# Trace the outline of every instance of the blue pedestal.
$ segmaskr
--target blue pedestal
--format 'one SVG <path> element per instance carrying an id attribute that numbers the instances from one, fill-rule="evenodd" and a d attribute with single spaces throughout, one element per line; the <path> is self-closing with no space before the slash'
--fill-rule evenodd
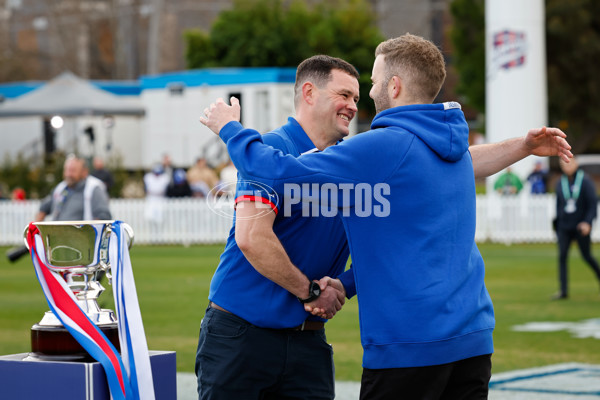
<path id="1" fill-rule="evenodd" d="M 97 362 L 65 362 L 43 361 L 23 361 L 28 353 L 0 356 L 0 387 L 2 391 L 1 398 L 6 399 L 33 400 L 46 399 L 44 400 L 110 400 L 110 396 L 107 381 L 102 365 Z M 173 400 L 177 399 L 176 372 L 176 354 L 172 351 L 150 351 L 150 360 L 152 369 L 156 400 Z"/>

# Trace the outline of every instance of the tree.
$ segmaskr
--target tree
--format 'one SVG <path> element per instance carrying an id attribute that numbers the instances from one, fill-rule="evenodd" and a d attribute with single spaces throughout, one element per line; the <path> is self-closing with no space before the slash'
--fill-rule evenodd
<path id="1" fill-rule="evenodd" d="M 600 114 L 597 110 L 600 100 L 600 77 L 597 66 L 600 56 L 600 3 L 596 0 L 572 0 L 567 2 L 559 0 L 546 0 L 546 33 L 549 113 L 553 125 L 565 120 L 568 133 L 577 139 L 571 140 L 575 153 L 585 152 L 597 140 L 600 129 Z"/>
<path id="2" fill-rule="evenodd" d="M 377 27 L 375 15 L 369 3 L 365 0 L 341 0 L 318 3 L 309 8 L 304 1 L 294 0 L 285 7 L 282 0 L 236 0 L 232 9 L 222 12 L 214 23 L 209 35 L 196 30 L 186 32 L 186 56 L 188 68 L 198 68 L 216 66 L 242 66 L 251 67 L 264 66 L 295 67 L 304 59 L 316 54 L 326 54 L 342 58 L 354 65 L 361 75 L 361 98 L 368 99 L 368 91 L 370 87 L 370 74 L 376 46 L 384 39 Z M 360 107 L 372 114 L 373 108 L 372 102 L 363 100 Z"/>
<path id="3" fill-rule="evenodd" d="M 596 109 L 600 101 L 600 76 L 597 72 L 596 60 L 600 60 L 600 3 L 596 0 L 546 0 L 546 39 L 549 121 L 550 125 L 565 126 L 575 153 L 589 151 L 591 147 L 600 148 L 598 133 L 600 129 L 600 114 Z M 485 29 L 484 0 L 454 0 L 451 5 L 451 11 L 455 21 L 450 36 L 454 47 L 454 64 L 461 79 L 456 91 L 465 97 L 466 103 L 485 113 Z"/>
<path id="4" fill-rule="evenodd" d="M 212 67 L 211 63 L 215 58 L 209 35 L 200 29 L 191 29 L 184 32 L 184 38 L 186 45 L 186 63 L 189 68 Z"/>
<path id="5" fill-rule="evenodd" d="M 456 89 L 457 93 L 464 97 L 463 103 L 485 114 L 485 29 L 484 0 L 454 0 L 451 4 L 450 8 L 454 21 L 450 33 L 451 40 L 454 48 L 453 59 L 453 64 L 460 76 Z"/>

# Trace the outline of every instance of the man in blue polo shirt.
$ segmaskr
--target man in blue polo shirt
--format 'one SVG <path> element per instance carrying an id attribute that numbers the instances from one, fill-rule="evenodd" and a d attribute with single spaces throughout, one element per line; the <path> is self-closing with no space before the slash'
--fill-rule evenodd
<path id="1" fill-rule="evenodd" d="M 339 195 L 338 204 L 351 251 L 359 303 L 361 338 L 364 351 L 361 399 L 435 398 L 486 398 L 491 373 L 492 333 L 495 324 L 492 304 L 484 283 L 484 265 L 475 243 L 475 176 L 494 173 L 529 154 L 572 156 L 561 130 L 550 128 L 532 129 L 526 137 L 468 150 L 468 125 L 458 103 L 431 104 L 445 80 L 445 65 L 440 51 L 430 41 L 409 34 L 381 43 L 376 52 L 371 93 L 378 113 L 372 123 L 372 130 L 316 154 L 291 157 L 263 144 L 260 134 L 231 121 L 239 120 L 239 104 L 233 98 L 231 108 L 221 100 L 206 110 L 201 122 L 222 136 L 241 177 L 255 180 L 284 194 L 305 184 L 318 194 Z M 491 150 L 504 151 L 498 156 L 489 158 Z M 331 187 L 332 182 L 338 189 L 337 194 Z"/>
<path id="2" fill-rule="evenodd" d="M 196 363 L 199 399 L 334 399 L 334 372 L 332 350 L 325 337 L 324 320 L 305 311 L 305 305 L 319 307 L 325 316 L 330 317 L 341 308 L 346 294 L 349 298 L 355 293 L 354 276 L 351 272 L 344 272 L 349 252 L 340 218 L 305 218 L 302 214 L 302 204 L 294 199 L 278 198 L 264 186 L 250 181 L 239 180 L 237 185 L 235 222 L 211 283 L 209 296 L 210 304 L 202 321 Z M 338 142 L 349 133 L 349 124 L 356 113 L 359 93 L 358 74 L 353 66 L 342 60 L 326 56 L 314 56 L 301 63 L 297 70 L 295 89 L 296 118 L 289 118 L 288 123 L 264 136 L 265 142 L 287 154 L 297 157 L 304 153 L 319 151 Z M 315 281 L 326 276 L 338 277 L 345 283 L 336 289 L 325 285 L 322 290 Z"/>

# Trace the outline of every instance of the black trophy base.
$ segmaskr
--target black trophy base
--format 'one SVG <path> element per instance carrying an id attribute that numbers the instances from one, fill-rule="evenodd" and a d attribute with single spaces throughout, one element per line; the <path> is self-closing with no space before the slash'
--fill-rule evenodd
<path id="1" fill-rule="evenodd" d="M 29 358 L 41 361 L 77 361 L 88 362 L 94 360 L 80 344 L 75 339 L 66 328 L 54 326 L 43 326 L 36 324 L 31 329 L 31 341 L 32 351 L 29 355 Z M 118 331 L 118 325 L 116 323 L 106 325 L 98 326 L 119 352 L 120 350 Z"/>

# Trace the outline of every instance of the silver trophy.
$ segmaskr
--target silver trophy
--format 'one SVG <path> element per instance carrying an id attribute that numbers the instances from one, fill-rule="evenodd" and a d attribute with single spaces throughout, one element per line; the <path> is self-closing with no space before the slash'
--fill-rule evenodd
<path id="1" fill-rule="evenodd" d="M 61 274 L 76 299 L 79 306 L 107 337 L 118 351 L 119 344 L 117 320 L 112 310 L 99 308 L 97 300 L 105 289 L 99 281 L 105 274 L 110 281 L 111 277 L 109 259 L 109 245 L 113 221 L 99 220 L 97 221 L 58 221 L 33 223 L 38 228 L 43 244 L 43 249 L 37 248 L 38 253 L 44 252 L 46 267 Z M 54 360 L 85 360 L 91 358 L 88 354 L 66 329 L 52 311 L 47 311 L 40 322 L 31 327 L 32 352 L 28 356 L 33 359 Z M 122 223 L 129 248 L 133 242 L 133 231 L 129 225 Z M 25 229 L 25 237 L 29 229 Z"/>

